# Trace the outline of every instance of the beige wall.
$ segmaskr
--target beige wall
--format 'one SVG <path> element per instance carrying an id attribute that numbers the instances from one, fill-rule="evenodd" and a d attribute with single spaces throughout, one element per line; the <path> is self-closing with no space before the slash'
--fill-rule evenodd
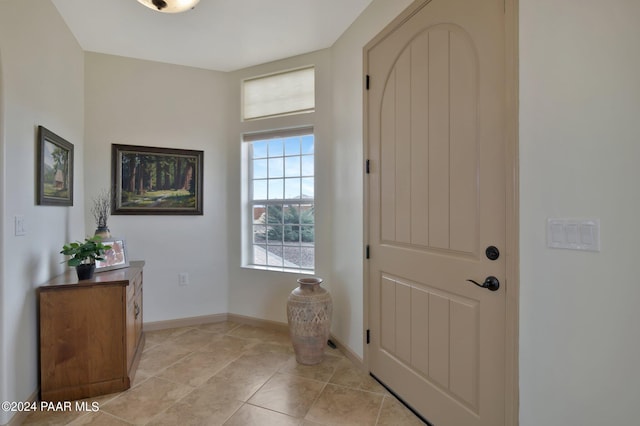
<path id="1" fill-rule="evenodd" d="M 363 47 L 378 33 L 410 4 L 411 0 L 399 0 L 389 1 L 379 0 L 373 2 L 338 40 L 331 49 L 332 67 L 332 83 L 331 90 L 333 94 L 332 114 L 333 142 L 332 157 L 329 164 L 333 175 L 333 185 L 331 189 L 333 200 L 332 208 L 333 225 L 331 233 L 332 272 L 330 281 L 333 296 L 342 303 L 334 307 L 333 334 L 362 358 L 363 354 L 363 320 L 364 316 L 363 297 L 363 226 L 363 160 Z"/>
<path id="2" fill-rule="evenodd" d="M 112 235 L 126 238 L 130 259 L 145 259 L 144 320 L 148 322 L 200 316 L 228 312 L 228 267 L 230 261 L 226 247 L 229 230 L 227 226 L 227 181 L 229 172 L 227 158 L 229 122 L 231 118 L 229 80 L 227 74 L 213 71 L 87 52 L 85 65 L 86 93 L 86 141 L 87 153 L 84 158 L 86 170 L 86 233 L 93 233 L 96 225 L 89 211 L 90 200 L 101 190 L 111 187 L 111 144 L 121 144 L 204 150 L 204 179 L 203 186 L 204 216 L 141 216 L 121 215 L 111 216 L 108 222 Z M 187 286 L 178 287 L 178 275 L 187 271 L 190 282 Z"/>
<path id="3" fill-rule="evenodd" d="M 521 218 L 520 417 L 522 426 L 547 425 L 638 425 L 638 402 L 640 398 L 640 328 L 638 254 L 640 203 L 638 184 L 640 180 L 640 48 L 640 2 L 633 0 L 612 0 L 605 2 L 590 0 L 520 0 L 520 208 Z M 601 253 L 547 249 L 545 223 L 547 217 L 570 217 L 601 218 Z"/>
<path id="4" fill-rule="evenodd" d="M 1 80 L 0 158 L 2 226 L 0 233 L 3 257 L 0 275 L 0 401 L 26 401 L 37 388 L 38 376 L 37 314 L 36 287 L 65 268 L 58 253 L 66 241 L 84 237 L 84 163 L 84 54 L 51 3 L 38 0 L 22 0 L 18 2 L 0 1 L 0 36 Z M 74 176 L 74 207 L 35 206 L 35 185 L 36 139 L 38 125 L 42 125 L 74 144 L 75 161 Z M 14 236 L 14 218 L 17 214 L 24 216 L 27 232 L 26 236 Z M 7 423 L 12 413 L 1 411 L 0 424 Z"/>

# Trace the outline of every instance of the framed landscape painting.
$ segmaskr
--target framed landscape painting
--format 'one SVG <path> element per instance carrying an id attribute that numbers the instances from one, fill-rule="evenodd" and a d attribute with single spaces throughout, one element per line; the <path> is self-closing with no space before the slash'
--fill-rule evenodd
<path id="1" fill-rule="evenodd" d="M 113 144 L 112 149 L 112 183 L 114 199 L 112 205 L 112 215 L 203 215 L 203 192 L 202 188 L 203 174 L 203 151 Z"/>
<path id="2" fill-rule="evenodd" d="M 38 205 L 73 206 L 73 189 L 74 145 L 42 126 L 38 126 L 37 171 L 37 195 L 36 200 Z"/>

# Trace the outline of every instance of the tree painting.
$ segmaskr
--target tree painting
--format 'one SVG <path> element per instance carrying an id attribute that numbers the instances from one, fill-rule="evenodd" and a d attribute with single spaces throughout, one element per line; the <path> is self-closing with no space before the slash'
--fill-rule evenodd
<path id="1" fill-rule="evenodd" d="M 198 178 L 201 174 L 201 151 L 196 151 L 200 155 L 178 154 L 178 150 L 172 150 L 154 149 L 121 150 L 119 154 L 119 188 L 117 204 L 122 211 L 130 210 L 134 213 L 140 209 L 145 213 L 156 213 L 162 214 L 163 210 L 181 211 L 197 210 L 201 209 Z"/>

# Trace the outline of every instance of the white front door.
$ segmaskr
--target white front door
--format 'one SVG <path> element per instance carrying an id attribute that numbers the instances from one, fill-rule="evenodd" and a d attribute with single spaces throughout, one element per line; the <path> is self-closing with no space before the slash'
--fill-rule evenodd
<path id="1" fill-rule="evenodd" d="M 370 80 L 366 98 L 365 126 L 369 164 L 367 179 L 367 229 L 369 252 L 367 281 L 370 340 L 368 358 L 371 373 L 435 426 L 500 426 L 505 424 L 505 216 L 506 208 L 504 0 L 430 0 L 413 6 L 414 13 L 396 26 L 384 31 L 365 48 L 365 67 Z M 487 277 L 494 277 L 501 285 L 495 292 L 472 283 L 484 284 Z M 503 252 L 494 260 L 489 246 Z"/>

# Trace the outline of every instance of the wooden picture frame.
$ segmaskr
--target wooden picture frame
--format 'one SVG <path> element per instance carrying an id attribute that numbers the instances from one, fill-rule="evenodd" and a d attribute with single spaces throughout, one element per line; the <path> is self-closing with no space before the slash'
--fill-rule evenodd
<path id="1" fill-rule="evenodd" d="M 203 151 L 142 146 L 112 144 L 112 190 L 113 196 L 112 215 L 203 215 Z"/>
<path id="2" fill-rule="evenodd" d="M 36 201 L 38 205 L 65 206 L 73 206 L 73 181 L 74 159 L 74 145 L 42 126 L 38 126 L 37 139 L 37 190 Z"/>
<path id="3" fill-rule="evenodd" d="M 121 238 L 115 238 L 111 237 L 100 241 L 105 245 L 112 247 L 104 253 L 104 261 L 96 260 L 96 272 L 100 272 L 129 267 L 129 260 L 127 255 L 126 244 L 125 240 Z"/>

